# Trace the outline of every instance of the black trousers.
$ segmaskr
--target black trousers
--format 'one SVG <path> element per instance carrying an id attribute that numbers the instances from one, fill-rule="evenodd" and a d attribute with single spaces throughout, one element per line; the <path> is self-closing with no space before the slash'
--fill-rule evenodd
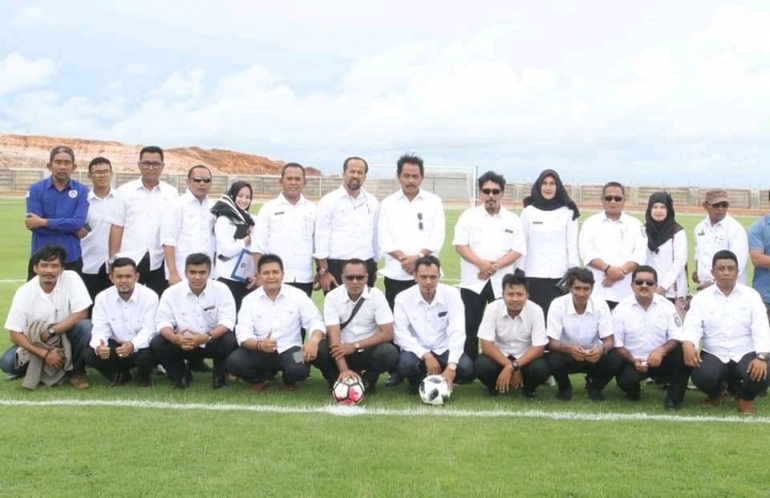
<path id="1" fill-rule="evenodd" d="M 110 287 L 111 285 L 105 263 L 99 268 L 98 272 L 94 274 L 86 273 L 81 273 L 80 275 L 87 289 L 93 303 L 97 294 Z M 89 311 L 89 317 L 90 315 L 90 310 Z"/>
<path id="2" fill-rule="evenodd" d="M 314 286 L 313 282 L 306 283 L 296 282 L 283 282 L 286 284 L 301 290 L 309 297 L 312 297 L 313 287 Z"/>
<path id="3" fill-rule="evenodd" d="M 539 278 L 527 278 L 529 296 L 529 300 L 537 304 L 543 309 L 544 317 L 547 319 L 548 312 L 551 302 L 558 297 L 560 297 L 564 294 L 555 286 L 561 279 Z"/>
<path id="4" fill-rule="evenodd" d="M 250 292 L 247 288 L 247 283 L 220 277 L 216 280 L 221 282 L 228 286 L 234 298 L 236 306 L 236 313 L 240 310 L 242 302 L 245 296 Z"/>
<path id="5" fill-rule="evenodd" d="M 139 282 L 154 291 L 160 297 L 167 287 L 168 283 L 165 276 L 165 263 L 162 263 L 158 269 L 150 271 L 150 259 L 149 254 L 145 254 L 141 260 L 137 265 L 137 270 L 140 274 L 139 278 Z"/>
<path id="6" fill-rule="evenodd" d="M 678 345 L 674 350 L 665 356 L 659 367 L 650 367 L 646 373 L 638 372 L 634 365 L 624 361 L 622 368 L 616 377 L 618 386 L 625 392 L 633 397 L 639 396 L 641 389 L 641 382 L 648 377 L 664 380 L 669 383 L 666 398 L 679 403 L 683 402 L 691 369 L 684 364 L 682 345 Z"/>
<path id="7" fill-rule="evenodd" d="M 264 382 L 266 374 L 275 374 L 281 370 L 284 385 L 293 385 L 308 378 L 310 371 L 310 364 L 294 362 L 293 354 L 301 349 L 298 345 L 280 353 L 270 353 L 248 350 L 242 347 L 237 348 L 226 360 L 225 367 L 228 372 L 252 384 Z"/>
<path id="8" fill-rule="evenodd" d="M 225 372 L 225 360 L 238 346 L 234 332 L 230 331 L 219 338 L 210 340 L 203 348 L 197 347 L 187 351 L 168 341 L 160 333 L 151 342 L 151 348 L 156 358 L 162 365 L 173 382 L 178 382 L 188 371 L 185 361 L 196 364 L 205 358 L 212 358 L 214 366 L 214 376 L 223 376 Z"/>
<path id="9" fill-rule="evenodd" d="M 66 270 L 74 271 L 82 276 L 82 267 L 83 265 L 82 258 L 78 258 L 78 259 L 68 263 L 65 263 L 63 269 Z M 36 276 L 33 267 L 32 260 L 30 257 L 28 264 L 28 275 L 27 282 Z"/>
<path id="10" fill-rule="evenodd" d="M 545 359 L 541 357 L 529 363 L 521 368 L 523 379 L 523 391 L 526 393 L 534 393 L 536 389 L 546 381 L 550 375 L 548 364 Z M 496 390 L 497 379 L 503 369 L 503 367 L 491 358 L 481 353 L 477 358 L 474 365 L 475 376 L 487 387 L 490 392 Z M 513 360 L 513 356 L 509 356 L 509 359 Z"/>
<path id="11" fill-rule="evenodd" d="M 85 347 L 84 354 L 85 361 L 88 366 L 97 370 L 105 377 L 111 381 L 117 373 L 127 372 L 136 366 L 140 376 L 150 374 L 151 369 L 158 363 L 150 347 L 134 351 L 129 357 L 122 358 L 117 355 L 115 349 L 121 345 L 117 341 L 110 339 L 107 344 L 110 349 L 110 355 L 108 359 L 104 360 L 89 346 Z"/>
<path id="12" fill-rule="evenodd" d="M 589 381 L 596 389 L 601 390 L 617 375 L 622 367 L 623 360 L 618 354 L 612 351 L 605 355 L 596 363 L 592 363 L 585 361 L 577 361 L 568 354 L 564 353 L 559 353 L 551 351 L 546 356 L 546 358 L 550 371 L 557 383 L 560 391 L 567 389 L 571 389 L 571 382 L 569 378 L 569 374 L 578 373 L 586 373 Z"/>
<path id="13" fill-rule="evenodd" d="M 465 288 L 461 288 L 461 297 L 464 304 L 465 311 L 466 333 L 465 354 L 473 361 L 477 358 L 479 351 L 478 340 L 477 336 L 479 327 L 481 323 L 486 305 L 495 300 L 494 292 L 490 280 L 487 283 L 479 294 Z"/>
<path id="14" fill-rule="evenodd" d="M 341 286 L 343 282 L 342 275 L 343 265 L 348 260 L 336 259 L 327 259 L 328 271 Z M 370 258 L 365 261 L 368 274 L 367 286 L 373 287 L 375 284 L 377 276 L 377 262 Z M 336 286 L 332 285 L 331 290 Z"/>
<path id="15" fill-rule="evenodd" d="M 752 401 L 761 393 L 765 391 L 770 383 L 768 379 L 760 381 L 754 381 L 750 379 L 747 371 L 750 362 L 756 358 L 756 352 L 746 353 L 737 363 L 733 361 L 724 364 L 716 356 L 704 351 L 700 354 L 702 361 L 700 367 L 692 369 L 692 379 L 694 384 L 710 398 L 715 398 L 719 395 L 721 387 L 725 383 L 732 387 L 737 397 L 744 400 Z"/>
<path id="16" fill-rule="evenodd" d="M 413 352 L 401 351 L 399 358 L 397 368 L 399 374 L 408 380 L 411 386 L 417 386 L 427 375 L 427 368 L 424 359 L 417 357 Z M 463 354 L 460 358 L 457 364 L 456 376 L 454 382 L 459 384 L 472 382 L 474 370 L 473 362 L 467 355 Z M 448 363 L 449 350 L 440 355 L 433 352 L 443 372 Z"/>
<path id="17" fill-rule="evenodd" d="M 376 385 L 380 375 L 395 368 L 399 358 L 399 352 L 393 344 L 388 342 L 377 345 L 362 352 L 356 352 L 345 357 L 348 367 L 363 377 L 371 387 Z M 324 339 L 319 343 L 318 355 L 313 365 L 321 371 L 329 386 L 333 386 L 339 376 L 339 372 L 335 361 L 330 354 L 328 341 Z"/>
<path id="18" fill-rule="evenodd" d="M 415 279 L 407 280 L 397 280 L 386 277 L 384 279 L 385 296 L 391 311 L 394 309 L 395 299 L 399 293 L 410 288 L 416 284 Z"/>

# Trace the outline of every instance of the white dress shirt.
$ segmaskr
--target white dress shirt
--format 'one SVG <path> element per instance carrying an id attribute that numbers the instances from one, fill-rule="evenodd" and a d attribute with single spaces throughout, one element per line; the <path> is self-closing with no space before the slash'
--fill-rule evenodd
<path id="1" fill-rule="evenodd" d="M 270 334 L 272 340 L 276 341 L 278 354 L 297 346 L 302 346 L 301 328 L 305 328 L 309 334 L 317 330 L 326 333 L 322 317 L 313 301 L 302 291 L 289 285 L 281 285 L 279 293 L 274 302 L 265 294 L 263 286 L 257 289 L 246 296 L 243 301 L 241 309 L 238 314 L 238 322 L 236 328 L 236 336 L 239 346 L 249 339 L 264 340 Z"/>
<path id="2" fill-rule="evenodd" d="M 517 215 L 501 206 L 497 215 L 489 215 L 483 205 L 467 209 L 462 213 L 458 220 L 455 228 L 453 246 L 466 245 L 479 257 L 484 260 L 495 261 L 512 250 L 522 255 L 526 255 L 526 242 L 521 221 Z M 478 278 L 479 269 L 473 264 L 461 258 L 461 276 L 460 287 L 465 288 L 480 294 L 487 283 L 490 279 L 495 298 L 500 298 L 502 294 L 502 279 L 505 274 L 512 273 L 518 262 L 500 268 L 489 280 L 482 280 Z"/>
<path id="3" fill-rule="evenodd" d="M 160 231 L 161 245 L 174 247 L 174 257 L 178 274 L 183 278 L 185 269 L 185 262 L 188 255 L 195 253 L 202 253 L 208 255 L 214 263 L 215 242 L 213 230 L 215 218 L 211 211 L 213 203 L 208 195 L 201 202 L 188 190 L 185 194 L 172 201 L 164 213 Z M 166 275 L 170 274 L 169 269 L 166 265 Z"/>
<path id="4" fill-rule="evenodd" d="M 602 345 L 602 339 L 613 335 L 612 318 L 609 308 L 605 300 L 597 297 L 592 293 L 583 314 L 578 314 L 574 306 L 572 295 L 568 294 L 557 298 L 553 300 L 549 309 L 547 323 L 547 335 L 567 346 L 578 346 L 588 349 Z"/>
<path id="5" fill-rule="evenodd" d="M 326 295 L 324 303 L 324 320 L 327 327 L 341 324 L 349 319 L 354 308 L 360 299 L 365 300 L 354 317 L 341 332 L 341 343 L 346 344 L 353 344 L 373 336 L 379 331 L 378 326 L 394 323 L 394 318 L 383 292 L 376 288 L 365 287 L 358 300 L 352 301 L 344 285 L 335 288 Z"/>
<path id="6" fill-rule="evenodd" d="M 592 295 L 602 299 L 617 302 L 633 294 L 631 288 L 632 272 L 629 271 L 625 278 L 608 287 L 603 287 L 602 282 L 605 276 L 602 269 L 598 269 L 588 266 L 593 259 L 601 259 L 608 265 L 618 267 L 629 261 L 644 265 L 647 257 L 647 241 L 645 229 L 639 220 L 623 212 L 617 221 L 607 217 L 604 211 L 588 217 L 582 225 L 579 237 L 579 244 L 580 254 L 585 265 L 594 275 L 595 283 Z"/>
<path id="7" fill-rule="evenodd" d="M 548 345 L 548 339 L 546 334 L 545 321 L 542 308 L 534 302 L 527 300 L 520 314 L 513 318 L 509 315 L 504 301 L 500 299 L 489 304 L 485 310 L 481 325 L 478 330 L 478 338 L 489 341 L 494 341 L 494 345 L 507 356 L 513 356 L 518 359 L 533 347 Z"/>
<path id="8" fill-rule="evenodd" d="M 551 211 L 545 211 L 530 205 L 522 211 L 521 220 L 527 245 L 526 254 L 517 263 L 518 267 L 523 268 L 527 277 L 557 279 L 561 279 L 569 268 L 580 266 L 578 251 L 578 225 L 577 220 L 573 220 L 573 210 L 565 206 Z"/>
<path id="9" fill-rule="evenodd" d="M 654 294 L 653 299 L 647 311 L 640 305 L 634 295 L 620 302 L 612 312 L 613 324 L 613 336 L 615 348 L 625 347 L 634 359 L 646 361 L 651 353 L 672 339 L 681 340 L 681 332 L 682 322 L 677 313 L 676 307 L 664 297 L 658 294 Z"/>
<path id="10" fill-rule="evenodd" d="M 413 276 L 402 269 L 399 261 L 388 253 L 399 250 L 408 255 L 414 255 L 426 248 L 438 256 L 444 243 L 445 235 L 445 215 L 441 197 L 421 189 L 416 197 L 410 202 L 401 189 L 387 197 L 381 204 L 378 225 L 378 238 L 381 252 L 385 259 L 385 266 L 378 272 L 386 277 L 396 280 L 413 280 Z"/>
<path id="11" fill-rule="evenodd" d="M 666 289 L 666 297 L 687 297 L 689 290 L 688 278 L 686 267 L 688 260 L 688 244 L 685 230 L 679 230 L 673 237 L 659 246 L 657 253 L 647 249 L 647 264 L 656 270 L 658 277 L 658 285 Z"/>
<path id="12" fill-rule="evenodd" d="M 713 226 L 708 216 L 694 228 L 695 240 L 695 257 L 697 264 L 697 272 L 700 283 L 713 282 L 713 277 L 711 273 L 713 255 L 720 250 L 729 250 L 736 255 L 739 270 L 738 283 L 746 284 L 749 253 L 747 232 L 739 222 L 728 214 L 720 221 Z"/>
<path id="13" fill-rule="evenodd" d="M 109 218 L 110 223 L 124 228 L 121 244 L 116 257 L 131 257 L 138 265 L 145 254 L 149 254 L 150 270 L 156 270 L 161 266 L 164 260 L 164 254 L 162 245 L 160 241 L 160 228 L 162 215 L 168 208 L 169 203 L 179 195 L 177 189 L 169 184 L 161 181 L 158 185 L 149 190 L 143 186 L 141 179 L 137 179 L 129 182 L 116 189 L 116 199 L 112 206 Z"/>
<path id="14" fill-rule="evenodd" d="M 52 292 L 47 294 L 43 291 L 37 276 L 22 285 L 15 293 L 5 323 L 5 328 L 10 331 L 23 333 L 31 322 L 42 320 L 50 324 L 59 323 L 74 313 L 88 309 L 92 302 L 86 287 L 79 275 L 75 271 L 64 270 L 60 276 Z"/>
<path id="15" fill-rule="evenodd" d="M 701 291 L 694 296 L 684 322 L 682 341 L 690 341 L 697 349 L 702 340 L 702 350 L 714 355 L 724 363 L 731 361 L 737 362 L 749 352 L 770 353 L 770 327 L 766 309 L 761 297 L 753 288 L 737 283 L 728 297 L 715 284 Z"/>
<path id="16" fill-rule="evenodd" d="M 207 333 L 221 325 L 230 330 L 234 329 L 236 317 L 235 301 L 227 285 L 215 280 L 209 280 L 200 295 L 195 295 L 191 290 L 187 280 L 183 280 L 171 286 L 165 291 L 160 299 L 156 320 L 156 328 L 159 333 L 164 327 L 169 327 L 176 333 L 187 330 L 197 333 Z M 205 347 L 204 343 L 199 347 Z"/>
<path id="17" fill-rule="evenodd" d="M 214 226 L 214 233 L 216 248 L 216 257 L 214 262 L 215 266 L 214 272 L 218 278 L 223 278 L 231 280 L 233 272 L 241 254 L 244 249 L 251 249 L 245 245 L 244 239 L 234 239 L 237 227 L 230 219 L 225 216 L 220 216 L 216 218 Z"/>
<path id="18" fill-rule="evenodd" d="M 97 274 L 101 267 L 109 260 L 109 234 L 111 226 L 108 217 L 115 199 L 114 191 L 110 190 L 104 198 L 98 198 L 91 189 L 87 197 L 89 205 L 86 221 L 91 230 L 85 237 L 80 240 L 83 263 L 82 274 Z"/>
<path id="19" fill-rule="evenodd" d="M 281 257 L 284 267 L 284 282 L 299 283 L 308 283 L 313 281 L 312 263 L 316 214 L 317 206 L 302 195 L 296 204 L 291 203 L 280 193 L 277 198 L 269 201 L 261 207 L 255 221 L 255 227 L 251 250 L 255 253 L 266 254 L 275 254 Z"/>
<path id="20" fill-rule="evenodd" d="M 137 283 L 132 294 L 128 300 L 124 300 L 119 294 L 115 285 L 99 293 L 96 297 L 92 317 L 92 328 L 90 345 L 94 350 L 103 343 L 107 344 L 108 340 L 131 342 L 135 351 L 149 347 L 151 339 L 156 335 L 155 319 L 159 300 L 156 293 L 143 285 Z"/>
<path id="21" fill-rule="evenodd" d="M 423 298 L 418 285 L 413 286 L 397 295 L 394 310 L 394 328 L 395 342 L 402 350 L 414 353 L 420 360 L 428 351 L 440 355 L 449 350 L 448 363 L 457 363 L 463 354 L 466 337 L 465 332 L 465 317 L 464 306 L 458 289 L 439 282 L 433 301 L 428 304 Z"/>
<path id="22" fill-rule="evenodd" d="M 356 258 L 364 260 L 373 259 L 378 260 L 377 223 L 379 214 L 379 204 L 376 198 L 361 188 L 356 199 L 350 196 L 342 185 L 340 187 L 324 196 L 320 201 L 318 205 L 315 227 L 315 252 L 314 257 L 318 259 L 337 259 L 344 260 Z"/>

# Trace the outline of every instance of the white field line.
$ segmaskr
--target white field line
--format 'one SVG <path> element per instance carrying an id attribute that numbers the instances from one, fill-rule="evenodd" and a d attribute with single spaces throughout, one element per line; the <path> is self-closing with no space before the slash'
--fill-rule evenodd
<path id="1" fill-rule="evenodd" d="M 602 421 L 619 422 L 630 421 L 653 422 L 720 423 L 770 424 L 770 417 L 710 416 L 696 416 L 636 413 L 592 413 L 532 410 L 513 411 L 499 410 L 465 410 L 442 407 L 402 409 L 368 408 L 364 407 L 344 407 L 336 405 L 314 406 L 243 405 L 237 404 L 173 403 L 136 400 L 86 400 L 66 399 L 46 401 L 40 401 L 0 398 L 0 406 L 65 407 L 91 407 L 136 408 L 163 410 L 189 410 L 292 414 L 304 415 L 309 414 L 323 414 L 335 416 L 389 416 L 412 417 L 416 416 L 458 418 L 514 418 L 579 421 Z"/>
<path id="2" fill-rule="evenodd" d="M 26 279 L 0 279 L 0 284 L 6 284 L 17 283 L 21 283 L 26 282 Z"/>

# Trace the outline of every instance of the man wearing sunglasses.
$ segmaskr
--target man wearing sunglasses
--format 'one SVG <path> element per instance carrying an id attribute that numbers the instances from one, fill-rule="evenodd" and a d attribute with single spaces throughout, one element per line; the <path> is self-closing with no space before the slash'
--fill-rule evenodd
<path id="1" fill-rule="evenodd" d="M 584 264 L 593 274 L 597 285 L 594 291 L 595 296 L 607 301 L 608 306 L 612 309 L 622 300 L 631 295 L 631 274 L 638 264 L 644 264 L 647 256 L 647 245 L 645 228 L 638 219 L 623 212 L 626 197 L 624 186 L 617 182 L 609 182 L 603 186 L 601 201 L 604 210 L 586 219 L 581 228 L 579 236 L 579 251 Z"/>
<path id="2" fill-rule="evenodd" d="M 740 223 L 728 214 L 729 204 L 729 198 L 725 189 L 713 189 L 706 192 L 703 206 L 708 216 L 695 227 L 695 269 L 692 275 L 693 280 L 701 291 L 715 282 L 711 272 L 712 257 L 720 250 L 728 250 L 735 254 L 739 270 L 738 283 L 746 284 L 749 253 L 747 232 Z"/>
<path id="3" fill-rule="evenodd" d="M 328 338 L 320 342 L 315 366 L 321 370 L 330 388 L 339 380 L 353 378 L 362 380 L 367 393 L 372 394 L 380 375 L 395 368 L 400 354 L 392 343 L 393 337 L 393 314 L 382 291 L 367 285 L 368 276 L 366 263 L 359 259 L 353 259 L 345 262 L 342 273 L 343 285 L 332 290 L 326 295 L 324 303 L 324 319 Z"/>
<path id="4" fill-rule="evenodd" d="M 211 212 L 212 202 L 208 194 L 211 189 L 212 174 L 208 167 L 201 165 L 195 165 L 188 171 L 187 180 L 187 192 L 172 203 L 164 214 L 161 226 L 161 241 L 164 251 L 169 286 L 181 281 L 187 256 L 194 253 L 203 253 L 213 260 L 215 248 L 215 239 L 213 233 L 215 218 Z"/>
<path id="5" fill-rule="evenodd" d="M 632 272 L 632 289 L 634 295 L 621 301 L 613 312 L 614 352 L 622 358 L 624 363 L 617 377 L 618 386 L 625 392 L 628 399 L 632 401 L 639 401 L 641 397 L 641 381 L 648 377 L 668 382 L 667 394 L 664 400 L 664 409 L 668 411 L 679 410 L 686 391 L 687 384 L 691 369 L 684 364 L 682 348 L 680 343 L 682 323 L 675 306 L 663 296 L 654 291 L 657 287 L 658 277 L 655 269 L 646 265 L 640 265 Z"/>

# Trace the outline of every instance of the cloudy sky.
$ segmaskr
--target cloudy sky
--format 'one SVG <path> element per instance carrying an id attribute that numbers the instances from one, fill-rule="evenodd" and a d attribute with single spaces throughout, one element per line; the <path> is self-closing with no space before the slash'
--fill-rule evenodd
<path id="1" fill-rule="evenodd" d="M 362 155 L 372 163 L 393 164 L 402 151 L 416 151 L 430 166 L 474 166 L 501 171 L 512 181 L 533 180 L 542 168 L 556 168 L 567 182 L 601 182 L 612 179 L 636 183 L 770 187 L 770 4 L 767 0 L 730 3 L 710 1 L 456 1 L 320 2 L 285 0 L 275 2 L 162 0 L 31 2 L 5 0 L 0 7 L 0 132 L 116 140 L 128 143 L 232 149 L 314 166 L 328 172 L 337 172 L 345 155 Z"/>

